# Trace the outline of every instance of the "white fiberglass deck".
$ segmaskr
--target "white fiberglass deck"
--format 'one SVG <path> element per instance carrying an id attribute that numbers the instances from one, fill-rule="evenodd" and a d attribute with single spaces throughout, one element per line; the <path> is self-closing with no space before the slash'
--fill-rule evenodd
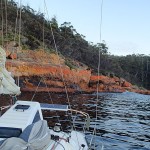
<path id="1" fill-rule="evenodd" d="M 39 113 L 42 120 L 43 118 L 41 113 L 40 104 L 38 102 L 22 101 L 17 101 L 15 105 L 14 105 L 8 110 L 0 117 L 0 127 L 10 127 L 19 128 L 23 130 L 29 125 L 33 122 L 34 117 L 37 112 L 38 109 L 39 111 Z M 22 110 L 17 110 L 14 108 L 18 105 L 28 105 L 30 106 L 27 110 L 21 111 Z"/>

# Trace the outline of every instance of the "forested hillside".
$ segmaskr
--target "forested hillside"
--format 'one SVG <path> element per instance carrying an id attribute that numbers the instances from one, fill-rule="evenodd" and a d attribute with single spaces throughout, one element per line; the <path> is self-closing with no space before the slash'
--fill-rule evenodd
<path id="1" fill-rule="evenodd" d="M 0 11 L 0 45 L 6 46 L 8 42 L 13 41 L 21 44 L 22 49 L 27 49 L 33 50 L 44 49 L 49 52 L 54 52 L 57 47 L 58 52 L 66 58 L 66 63 L 70 68 L 74 68 L 74 63 L 73 65 L 72 60 L 81 62 L 81 65 L 86 64 L 96 75 L 99 57 L 99 50 L 100 52 L 100 74 L 111 76 L 117 76 L 121 78 L 124 78 L 134 84 L 145 88 L 150 89 L 150 56 L 146 56 L 141 54 L 135 54 L 124 56 L 115 56 L 109 53 L 109 50 L 105 42 L 101 43 L 94 44 L 85 40 L 85 36 L 77 32 L 71 23 L 67 20 L 59 26 L 56 18 L 52 16 L 51 20 L 46 20 L 43 13 L 34 11 L 30 6 L 22 6 L 20 14 L 20 9 L 15 1 L 11 0 L 7 1 L 6 5 L 5 0 L 1 0 Z M 19 30 L 21 34 L 19 39 Z M 54 39 L 52 38 L 54 34 Z"/>

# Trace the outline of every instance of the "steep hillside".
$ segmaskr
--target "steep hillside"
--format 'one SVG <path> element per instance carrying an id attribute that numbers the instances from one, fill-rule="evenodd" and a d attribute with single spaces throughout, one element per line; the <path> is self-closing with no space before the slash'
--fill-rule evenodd
<path id="1" fill-rule="evenodd" d="M 17 50 L 31 50 L 34 52 L 27 51 L 17 55 L 24 61 L 33 58 L 26 57 L 26 52 L 32 53 L 41 49 L 43 49 L 47 53 L 52 53 L 56 54 L 55 50 L 57 49 L 59 54 L 64 60 L 64 64 L 73 69 L 80 67 L 84 69 L 84 67 L 92 70 L 92 74 L 96 75 L 99 58 L 98 54 L 100 53 L 100 74 L 105 75 L 109 77 L 114 77 L 123 78 L 128 81 L 135 85 L 149 89 L 150 89 L 150 56 L 146 56 L 138 54 L 136 55 L 120 56 L 116 56 L 112 55 L 108 52 L 108 48 L 105 42 L 94 44 L 85 40 L 85 36 L 77 32 L 70 22 L 64 22 L 59 26 L 55 17 L 50 20 L 46 20 L 43 13 L 37 12 L 28 6 L 22 6 L 21 11 L 21 22 L 20 19 L 19 12 L 17 16 L 17 14 L 20 10 L 17 3 L 12 0 L 8 0 L 7 9 L 5 7 L 5 1 L 3 0 L 1 2 L 1 9 L 0 32 L 0 45 L 2 45 L 7 49 L 13 51 L 14 48 L 9 47 L 10 41 L 14 41 L 16 47 L 21 43 L 21 47 Z M 56 45 L 55 46 L 52 34 L 51 29 L 52 29 L 54 36 Z M 36 57 L 33 61 L 37 61 Z M 21 33 L 19 39 L 19 32 Z M 48 57 L 46 53 L 46 56 L 41 57 Z M 38 56 L 38 59 L 42 60 Z M 6 16 L 6 11 L 7 13 L 7 19 Z"/>

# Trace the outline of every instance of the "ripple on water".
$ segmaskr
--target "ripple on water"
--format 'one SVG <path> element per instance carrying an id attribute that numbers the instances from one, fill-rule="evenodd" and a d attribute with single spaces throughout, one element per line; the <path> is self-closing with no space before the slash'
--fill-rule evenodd
<path id="1" fill-rule="evenodd" d="M 94 137 L 93 141 L 95 141 L 96 150 L 101 150 L 99 149 L 102 145 L 104 146 L 104 150 L 150 150 L 150 96 L 127 92 L 125 93 L 99 93 L 99 99 L 97 104 L 96 100 L 97 99 L 95 94 L 85 95 L 87 96 L 87 100 L 86 101 L 83 105 L 85 110 L 89 113 L 91 117 L 91 121 L 90 130 L 86 136 L 89 142 L 92 136 L 92 132 L 95 125 L 96 123 L 97 132 L 97 136 Z M 97 119 L 95 115 L 95 114 L 96 106 L 97 105 Z M 98 143 L 100 143 L 100 145 L 98 148 Z M 80 94 L 80 98 L 82 99 L 82 97 Z M 85 96 L 84 94 L 84 98 L 85 100 Z M 92 145 L 93 147 L 94 149 L 94 145 Z"/>

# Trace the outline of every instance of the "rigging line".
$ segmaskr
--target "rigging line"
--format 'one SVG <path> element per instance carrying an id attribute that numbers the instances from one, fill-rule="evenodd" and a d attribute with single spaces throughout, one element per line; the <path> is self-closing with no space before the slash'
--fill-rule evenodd
<path id="1" fill-rule="evenodd" d="M 19 17 L 19 50 L 21 45 L 20 43 L 21 41 L 20 42 L 21 36 L 21 16 L 22 6 L 21 2 L 22 4 L 22 0 L 20 0 L 19 3 L 20 8 Z"/>
<path id="2" fill-rule="evenodd" d="M 22 10 L 22 0 L 19 0 L 20 11 L 19 14 L 19 51 L 21 47 L 21 24 Z M 18 76 L 18 87 L 20 83 L 19 78 L 19 74 Z M 18 55 L 18 50 L 17 48 L 16 54 Z"/>
<path id="3" fill-rule="evenodd" d="M 8 23 L 7 16 L 7 0 L 5 0 L 5 21 L 6 33 L 6 40 L 8 45 L 8 40 L 7 42 L 8 38 L 8 30 L 7 23 L 8 25 L 7 21 Z M 7 48 L 6 47 L 6 49 L 7 49 Z"/>
<path id="4" fill-rule="evenodd" d="M 0 35 L 2 35 L 1 40 L 1 44 L 3 48 L 4 42 L 4 29 L 3 25 L 4 27 L 3 19 L 4 21 L 3 10 L 3 0 L 1 0 L 1 12 L 2 24 L 1 23 L 2 27 L 1 26 L 2 30 L 2 34 Z"/>
<path id="5" fill-rule="evenodd" d="M 17 12 L 19 11 L 17 7 L 16 9 L 16 16 L 15 25 L 14 38 L 13 40 L 14 44 L 13 46 L 14 46 L 16 45 L 16 40 L 17 32 L 18 18 L 19 13 Z M 14 55 L 14 47 L 13 47 L 12 52 Z M 13 63 L 12 62 L 10 68 L 12 68 Z M 11 60 L 14 61 L 14 59 Z"/>
<path id="6" fill-rule="evenodd" d="M 20 11 L 19 14 L 19 48 L 20 50 L 21 42 L 21 25 L 22 11 L 22 0 L 19 0 Z"/>
<path id="7" fill-rule="evenodd" d="M 50 98 L 52 104 L 54 104 L 53 100 L 52 99 L 51 95 L 46 82 L 45 81 L 43 76 L 43 80 L 46 86 L 47 91 L 48 89 L 48 94 Z M 59 117 L 57 111 L 55 111 L 56 113 L 57 119 L 60 124 L 60 122 Z"/>
<path id="8" fill-rule="evenodd" d="M 97 86 L 97 90 L 96 94 L 97 92 L 96 96 L 97 94 L 96 101 L 96 111 L 95 109 L 96 113 L 96 120 L 97 122 L 98 114 L 98 108 L 97 104 L 98 106 L 99 96 L 99 79 L 100 71 L 100 67 L 101 63 L 100 65 L 101 61 L 101 46 L 99 48 L 98 58 L 99 56 L 98 63 L 98 68 L 97 66 L 98 76 Z M 100 11 L 101 9 L 100 23 L 100 43 L 101 45 L 102 34 L 102 28 L 103 14 L 103 0 L 101 0 L 101 6 Z M 90 142 L 90 146 L 91 146 L 93 138 L 95 137 L 93 136 L 97 134 L 96 133 L 97 124 L 95 121 L 95 126 L 93 131 L 93 135 Z"/>
<path id="9" fill-rule="evenodd" d="M 45 5 L 43 5 L 44 9 L 44 14 L 43 27 L 43 51 L 45 48 L 45 37 L 44 39 L 45 35 L 45 27 L 44 29 L 45 25 L 44 27 L 45 23 Z"/>
<path id="10" fill-rule="evenodd" d="M 45 25 L 45 19 L 43 20 L 43 52 L 45 50 L 45 38 L 44 37 L 45 37 L 45 28 L 44 28 L 45 26 L 44 25 Z M 51 96 L 50 91 L 48 90 L 48 94 L 52 104 L 54 104 L 54 103 Z M 60 120 L 59 120 L 58 113 L 56 112 L 56 115 L 59 123 L 60 123 Z M 43 78 L 44 83 L 45 83 L 46 87 L 48 89 L 47 83 L 45 82 L 44 77 Z M 43 6 L 44 6 L 44 16 L 45 16 L 45 4 Z M 48 56 L 47 54 L 46 56 Z M 47 57 L 48 58 L 48 57 Z M 48 59 L 47 59 L 48 60 Z"/>
<path id="11" fill-rule="evenodd" d="M 42 80 L 42 77 L 39 82 L 37 87 L 36 88 L 35 92 L 32 97 L 31 100 L 32 102 L 34 98 L 39 87 Z"/>
<path id="12" fill-rule="evenodd" d="M 44 77 L 42 76 L 36 88 L 36 90 L 31 99 L 32 102 L 42 81 L 42 79 L 46 86 L 47 91 L 48 90 L 48 95 L 49 95 L 52 104 L 54 104 L 51 95 L 48 89 L 48 87 L 44 79 Z M 44 43 L 44 34 L 43 34 L 43 51 L 42 51 L 43 52 L 45 48 L 44 48 L 44 45 L 45 43 Z M 60 123 L 59 117 L 58 117 L 58 113 L 56 112 L 57 119 L 59 123 Z M 44 32 L 44 22 L 45 20 L 43 21 L 43 32 Z M 36 62 L 33 63 L 40 64 Z M 41 63 L 41 66 L 42 66 L 42 63 Z M 43 53 L 42 53 L 43 54 Z M 47 55 L 46 56 L 47 56 Z M 48 58 L 48 57 L 47 57 Z"/>
<path id="13" fill-rule="evenodd" d="M 55 48 L 59 62 L 59 65 L 62 77 L 63 82 L 65 89 L 66 94 L 69 107 L 71 110 L 71 106 L 68 94 L 66 85 L 65 84 L 64 76 L 63 73 L 61 65 L 59 56 L 58 55 L 58 51 L 55 39 L 53 30 L 52 29 L 51 23 L 50 22 L 50 27 L 53 39 Z M 49 19 L 49 14 L 47 9 L 45 0 L 44 0 L 44 4 L 46 9 L 46 13 L 47 13 Z M 76 131 L 75 125 L 73 121 L 73 127 L 75 130 Z M 78 139 L 78 145 L 79 143 L 78 137 L 76 132 L 77 141 Z M 72 113 L 71 111 L 71 115 L 72 117 Z"/>
<path id="14" fill-rule="evenodd" d="M 43 19 L 44 17 L 43 24 L 43 51 L 42 51 L 44 54 L 45 46 L 45 27 L 44 29 L 45 25 L 44 27 L 45 21 L 45 5 L 43 5 L 44 9 L 44 15 Z M 44 77 L 40 77 L 43 78 L 43 82 L 45 83 L 46 89 L 48 90 L 48 94 L 51 102 L 53 105 L 54 103 L 49 90 L 46 82 L 45 81 Z M 57 111 L 55 111 L 57 118 L 58 122 L 60 123 L 59 115 L 58 115 Z M 47 59 L 48 61 L 48 55 L 46 55 Z M 42 64 L 41 63 L 41 65 L 42 65 Z"/>
<path id="15" fill-rule="evenodd" d="M 43 4 L 44 8 L 44 15 L 43 26 L 43 51 L 45 49 L 45 45 L 44 44 L 45 44 L 45 40 L 44 35 L 45 37 L 45 30 L 44 29 L 45 25 L 44 27 L 45 19 L 45 12 L 46 14 L 45 9 L 47 9 L 46 6 L 45 0 L 44 2 L 44 6 Z M 48 90 L 48 94 L 50 98 L 52 104 L 54 104 L 54 103 L 49 90 Z M 60 123 L 60 122 L 57 111 L 56 110 L 56 115 L 58 119 L 59 123 Z M 44 79 L 43 80 L 45 84 L 47 89 L 49 88 L 48 87 Z M 48 59 L 48 55 L 46 55 L 47 57 L 47 61 Z M 48 14 L 48 13 L 47 12 L 47 14 Z M 49 62 L 48 61 L 48 63 L 49 63 Z"/>
<path id="16" fill-rule="evenodd" d="M 69 106 L 70 110 L 71 108 L 71 107 L 68 94 L 66 85 L 65 84 L 64 76 L 63 73 L 60 60 L 58 53 L 58 51 L 55 39 L 53 29 L 52 31 L 52 26 L 50 22 L 50 27 L 52 35 L 52 36 L 54 43 L 55 48 L 59 62 L 59 65 L 60 69 L 63 82 L 65 89 L 66 94 Z M 44 2 L 46 10 L 46 11 L 49 19 L 48 10 L 47 9 L 45 0 L 44 1 Z"/>
<path id="17" fill-rule="evenodd" d="M 15 23 L 15 29 L 14 40 L 14 44 L 16 41 L 17 29 L 18 19 L 18 15 L 19 15 L 18 11 L 18 7 L 16 10 L 17 10 L 16 14 L 17 12 Z"/>

